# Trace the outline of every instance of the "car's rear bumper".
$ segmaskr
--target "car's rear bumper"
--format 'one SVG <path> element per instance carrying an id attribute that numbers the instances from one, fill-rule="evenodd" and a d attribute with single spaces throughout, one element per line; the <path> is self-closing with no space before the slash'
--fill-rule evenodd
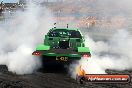
<path id="1" fill-rule="evenodd" d="M 34 55 L 35 52 L 39 52 L 40 54 L 38 55 L 49 56 L 60 56 L 73 57 L 83 57 L 81 56 L 86 54 L 87 55 L 91 55 L 90 52 L 78 52 L 72 49 L 52 49 L 50 50 L 38 50 L 33 52 L 32 54 Z"/>

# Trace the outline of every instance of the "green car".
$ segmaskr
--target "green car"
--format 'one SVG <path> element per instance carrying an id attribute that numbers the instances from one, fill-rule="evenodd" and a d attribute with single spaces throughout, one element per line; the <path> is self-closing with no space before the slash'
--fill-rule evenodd
<path id="1" fill-rule="evenodd" d="M 57 27 L 50 29 L 48 33 L 46 34 L 48 35 L 45 35 L 44 43 L 37 46 L 35 51 L 31 54 L 33 55 L 45 57 L 43 58 L 45 62 L 47 61 L 51 61 L 62 62 L 66 63 L 76 60 L 80 60 L 82 56 L 83 57 L 89 57 L 91 56 L 90 51 L 88 47 L 85 47 L 85 42 L 84 44 L 85 40 L 84 37 L 80 31 L 79 29 L 75 28 L 55 28 Z"/>

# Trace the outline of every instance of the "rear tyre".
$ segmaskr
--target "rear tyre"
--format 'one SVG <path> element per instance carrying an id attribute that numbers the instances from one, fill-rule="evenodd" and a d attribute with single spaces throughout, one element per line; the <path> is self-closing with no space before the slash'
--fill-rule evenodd
<path id="1" fill-rule="evenodd" d="M 41 57 L 42 63 L 42 67 L 45 73 L 46 72 L 50 72 L 53 73 L 51 72 L 55 73 L 59 73 L 67 71 L 66 70 L 64 64 L 57 62 L 55 58 L 57 57 L 53 57 L 43 56 Z"/>

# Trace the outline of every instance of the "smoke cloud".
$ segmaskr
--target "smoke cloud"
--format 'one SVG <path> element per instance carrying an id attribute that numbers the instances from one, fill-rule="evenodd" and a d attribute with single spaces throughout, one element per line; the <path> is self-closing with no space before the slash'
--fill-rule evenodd
<path id="1" fill-rule="evenodd" d="M 130 34 L 125 30 L 120 30 L 112 36 L 107 42 L 102 41 L 98 41 L 96 42 L 92 40 L 93 39 L 88 36 L 86 36 L 86 46 L 90 47 L 91 53 L 92 54 L 91 58 L 83 58 L 78 62 L 70 66 L 70 72 L 72 73 L 72 77 L 75 78 L 78 73 L 77 68 L 80 66 L 86 73 L 87 74 L 107 74 L 106 71 L 107 69 L 112 70 L 122 71 L 125 70 L 131 70 L 132 68 L 132 55 L 130 51 L 131 51 L 132 47 L 132 38 L 131 34 Z"/>
<path id="2" fill-rule="evenodd" d="M 98 64 L 99 66 L 97 67 L 99 67 L 105 71 L 106 69 L 123 70 L 127 70 L 132 69 L 132 65 L 130 64 L 132 61 L 132 56 L 130 50 L 131 52 L 132 46 L 132 39 L 131 34 L 130 34 L 125 30 L 120 30 L 111 37 L 113 38 L 110 38 L 108 42 L 104 42 L 102 41 L 96 42 L 92 41 L 91 43 L 87 41 L 86 40 L 86 44 L 89 44 L 89 48 L 90 46 L 91 48 L 92 57 L 90 58 L 92 62 L 92 58 L 94 63 L 95 61 L 97 66 Z M 96 72 L 96 71 L 94 72 L 95 74 Z M 89 63 L 90 65 L 90 60 Z M 94 71 L 94 69 L 92 70 Z"/>
<path id="3" fill-rule="evenodd" d="M 89 31 L 86 33 L 85 31 L 85 42 L 86 46 L 90 48 L 91 52 L 91 58 L 83 58 L 78 62 L 70 66 L 70 73 L 72 73 L 72 77 L 75 78 L 78 73 L 76 69 L 80 66 L 81 66 L 81 68 L 85 70 L 86 74 L 107 74 L 106 71 L 107 69 L 120 71 L 127 70 L 131 70 L 132 68 L 132 56 L 131 52 L 132 48 L 132 40 L 131 27 L 130 29 L 131 22 L 130 17 L 132 17 L 132 15 L 131 11 L 132 7 L 130 4 L 132 1 L 130 0 L 106 0 L 94 0 L 95 3 L 92 3 L 94 7 L 90 8 L 98 11 L 98 14 L 92 15 L 99 18 L 97 19 L 112 19 L 110 20 L 112 24 L 111 27 L 105 28 L 107 27 L 102 28 L 96 27 L 96 29 L 93 28 L 92 30 L 88 29 L 85 29 Z M 94 37 L 100 37 L 100 39 L 95 41 Z M 104 41 L 104 35 L 106 36 L 107 40 L 108 41 Z M 120 27 L 114 27 L 116 26 L 121 23 Z M 96 33 L 101 35 L 98 36 L 94 36 Z M 99 26 L 103 25 L 104 24 L 100 24 Z M 93 36 L 91 36 L 87 35 L 89 34 Z M 121 20 L 119 20 L 120 19 L 121 17 Z M 103 39 L 102 37 L 103 35 Z M 118 21 L 117 20 L 118 18 Z M 101 30 L 98 30 L 99 29 Z"/>
<path id="4" fill-rule="evenodd" d="M 46 8 L 41 6 L 37 3 L 37 5 L 31 1 L 31 2 L 27 4 L 27 8 L 24 11 L 18 10 L 11 15 L 5 14 L 5 18 L 4 20 L 0 22 L 0 41 L 1 39 L 0 48 L 0 65 L 6 65 L 8 68 L 8 70 L 14 73 L 19 74 L 29 74 L 33 72 L 41 66 L 41 63 L 40 58 L 38 58 L 34 56 L 32 56 L 32 53 L 35 49 L 36 45 L 40 43 L 43 43 L 43 38 L 46 32 L 47 33 L 49 29 L 49 27 L 50 29 L 54 21 L 51 19 L 53 19 L 50 11 Z M 8 18 L 9 17 L 11 18 Z"/>

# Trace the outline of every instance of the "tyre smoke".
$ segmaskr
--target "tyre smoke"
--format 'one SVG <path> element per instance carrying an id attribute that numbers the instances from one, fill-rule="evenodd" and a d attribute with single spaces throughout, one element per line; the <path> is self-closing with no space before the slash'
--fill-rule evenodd
<path id="1" fill-rule="evenodd" d="M 130 51 L 132 50 L 132 37 L 130 33 L 129 33 L 125 30 L 120 30 L 112 36 L 107 42 L 101 41 L 97 41 L 97 42 L 93 40 L 88 36 L 86 36 L 86 42 L 85 42 L 87 47 L 90 47 L 91 53 L 91 58 L 81 58 L 81 60 L 80 61 L 76 63 L 71 65 L 70 68 L 70 73 L 72 73 L 72 77 L 75 78 L 78 73 L 79 72 L 77 70 L 80 65 L 82 70 L 83 69 L 84 70 L 86 74 L 107 74 L 106 71 L 107 69 L 112 70 L 122 71 L 125 70 L 131 70 L 132 68 L 132 55 Z"/>
<path id="2" fill-rule="evenodd" d="M 131 34 L 130 34 L 125 30 L 119 30 L 117 33 L 112 36 L 112 38 L 110 38 L 108 42 L 98 41 L 100 42 L 95 42 L 91 40 L 91 42 L 86 41 L 86 44 L 89 44 L 89 48 L 90 46 L 91 48 L 92 57 L 89 60 L 88 65 L 90 65 L 90 63 L 94 63 L 97 66 L 103 70 L 99 72 L 99 73 L 104 74 L 106 69 L 119 70 L 128 70 L 132 69 L 132 65 L 130 64 L 132 61 L 132 56 L 130 50 L 131 52 L 132 46 L 132 39 Z M 98 75 L 98 70 L 97 72 L 96 69 L 97 68 L 93 69 L 92 68 L 92 72 L 87 71 L 87 73 L 97 73 Z M 87 39 L 89 39 L 88 36 Z M 93 67 L 95 67 L 94 65 Z"/>
<path id="3" fill-rule="evenodd" d="M 0 41 L 1 39 L 0 48 L 0 65 L 6 65 L 8 68 L 8 70 L 14 73 L 19 74 L 29 74 L 33 72 L 41 66 L 41 63 L 39 58 L 32 56 L 32 52 L 34 51 L 37 44 L 42 43 L 45 33 L 47 33 L 49 28 L 51 28 L 51 27 L 53 23 L 51 12 L 46 8 L 39 5 L 37 1 L 37 5 L 31 1 L 31 2 L 26 5 L 27 7 L 26 9 L 22 10 L 18 10 L 12 14 L 5 14 L 5 19 L 0 22 Z"/>
<path id="4" fill-rule="evenodd" d="M 70 66 L 70 73 L 72 73 L 72 77 L 75 78 L 78 73 L 78 71 L 76 70 L 80 65 L 82 69 L 85 70 L 86 74 L 107 74 L 106 70 L 108 69 L 113 70 L 121 71 L 126 70 L 131 70 L 132 68 L 132 56 L 131 52 L 132 48 L 132 39 L 131 26 L 131 22 L 130 17 L 131 19 L 132 15 L 131 11 L 132 7 L 130 4 L 132 1 L 130 0 L 108 0 L 94 0 L 94 6 L 92 9 L 98 10 L 100 12 L 96 15 L 93 16 L 108 19 L 110 18 L 111 20 L 112 25 L 111 26 L 107 28 L 103 27 L 96 27 L 96 29 L 87 29 L 90 33 L 85 33 L 85 42 L 86 46 L 90 48 L 91 52 L 91 58 L 83 58 L 78 62 Z M 92 33 L 94 32 L 98 34 L 101 32 L 102 32 L 101 34 L 102 36 L 97 36 L 100 37 L 101 37 L 100 39 L 95 41 L 94 38 L 97 37 L 91 34 L 92 36 L 87 35 L 91 33 Z M 120 21 L 113 21 L 119 18 L 121 17 L 123 18 L 122 22 Z M 104 41 L 102 37 L 104 34 L 107 38 L 107 41 Z M 119 27 L 113 27 L 116 26 L 121 22 L 120 29 L 117 28 Z M 112 32 L 114 29 L 114 33 L 111 34 L 111 36 L 109 36 L 110 32 Z M 104 8 L 102 11 L 97 8 Z M 104 24 L 100 24 L 99 26 L 103 25 Z M 99 29 L 101 30 L 98 30 Z M 102 41 L 101 39 L 102 38 Z"/>

